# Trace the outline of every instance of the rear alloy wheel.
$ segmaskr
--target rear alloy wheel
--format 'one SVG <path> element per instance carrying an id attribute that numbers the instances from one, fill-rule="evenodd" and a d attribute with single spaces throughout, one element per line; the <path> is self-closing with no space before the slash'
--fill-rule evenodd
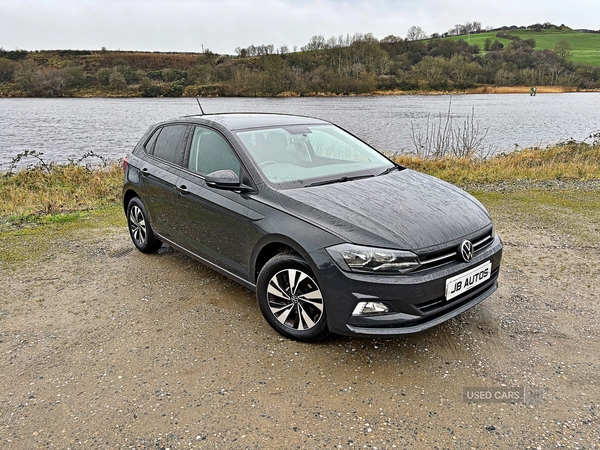
<path id="1" fill-rule="evenodd" d="M 327 325 L 325 306 L 323 294 L 307 263 L 296 254 L 288 253 L 282 253 L 269 260 L 262 269 L 259 275 L 257 285 L 257 297 L 260 309 L 267 322 L 277 331 L 287 337 L 294 339 L 306 341 L 317 341 L 326 337 L 329 333 Z"/>
<path id="2" fill-rule="evenodd" d="M 161 247 L 162 242 L 155 237 L 148 219 L 148 215 L 144 205 L 138 197 L 133 197 L 130 201 L 127 208 L 127 218 L 130 235 L 134 244 L 141 252 L 148 253 L 153 253 Z"/>

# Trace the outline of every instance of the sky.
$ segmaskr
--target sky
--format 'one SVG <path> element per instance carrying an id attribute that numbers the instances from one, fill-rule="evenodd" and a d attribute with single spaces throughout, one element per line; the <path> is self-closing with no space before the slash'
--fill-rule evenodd
<path id="1" fill-rule="evenodd" d="M 104 47 L 108 50 L 198 52 L 208 49 L 217 54 L 235 54 L 235 47 L 272 44 L 276 49 L 286 44 L 290 50 L 307 44 L 312 36 L 322 35 L 326 38 L 357 33 L 372 33 L 378 40 L 390 35 L 405 37 L 410 26 L 419 26 L 428 34 L 446 32 L 456 24 L 477 21 L 484 27 L 519 26 L 549 22 L 557 25 L 564 24 L 573 28 L 600 29 L 600 0 L 488 0 L 484 1 L 426 0 L 252 0 L 0 0 L 0 47 L 6 50 L 55 50 L 60 49 L 99 50 Z"/>

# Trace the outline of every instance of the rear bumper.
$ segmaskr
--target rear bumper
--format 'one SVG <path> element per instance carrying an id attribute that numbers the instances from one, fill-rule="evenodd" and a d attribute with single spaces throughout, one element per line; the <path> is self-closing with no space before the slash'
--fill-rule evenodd
<path id="1" fill-rule="evenodd" d="M 319 268 L 320 283 L 326 294 L 326 306 L 329 328 L 334 333 L 351 336 L 383 336 L 390 337 L 419 332 L 432 327 L 460 314 L 476 305 L 488 297 L 497 289 L 502 249 L 501 239 L 497 235 L 491 245 L 479 252 L 471 262 L 465 263 L 457 261 L 440 267 L 417 273 L 396 276 L 366 275 L 342 271 L 329 257 L 324 250 L 311 255 Z M 492 265 L 490 278 L 455 298 L 446 301 L 446 280 L 469 270 L 490 260 Z M 352 315 L 357 304 L 363 301 L 384 303 L 389 309 L 388 313 L 361 315 Z"/>

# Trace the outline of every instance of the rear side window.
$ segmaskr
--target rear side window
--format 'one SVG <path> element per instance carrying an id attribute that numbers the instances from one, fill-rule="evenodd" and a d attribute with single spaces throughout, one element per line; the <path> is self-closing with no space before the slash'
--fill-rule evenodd
<path id="1" fill-rule="evenodd" d="M 231 147 L 223 137 L 218 133 L 209 129 L 201 127 L 195 127 L 190 152 L 188 168 L 193 171 L 205 175 L 215 171 L 229 169 L 234 171 L 239 177 L 240 171 L 240 163 Z"/>
<path id="2" fill-rule="evenodd" d="M 154 149 L 155 144 L 158 136 L 163 128 L 159 128 L 159 129 L 155 131 L 144 147 L 146 153 L 150 155 L 153 155 Z"/>
<path id="3" fill-rule="evenodd" d="M 169 125 L 157 130 L 145 146 L 146 152 L 154 156 L 178 165 L 182 165 L 186 139 L 187 125 Z"/>

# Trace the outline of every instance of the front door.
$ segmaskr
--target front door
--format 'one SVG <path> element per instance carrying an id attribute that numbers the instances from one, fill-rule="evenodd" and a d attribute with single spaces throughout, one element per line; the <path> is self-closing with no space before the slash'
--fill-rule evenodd
<path id="1" fill-rule="evenodd" d="M 188 170 L 183 170 L 177 183 L 180 194 L 178 204 L 178 220 L 182 244 L 186 249 L 232 273 L 245 279 L 248 277 L 248 263 L 253 247 L 249 241 L 252 223 L 248 216 L 248 198 L 241 193 L 208 187 L 204 181 L 204 175 L 219 170 L 230 169 L 240 175 L 241 168 L 239 160 L 225 139 L 217 132 L 207 128 L 195 126 L 189 156 Z"/>

